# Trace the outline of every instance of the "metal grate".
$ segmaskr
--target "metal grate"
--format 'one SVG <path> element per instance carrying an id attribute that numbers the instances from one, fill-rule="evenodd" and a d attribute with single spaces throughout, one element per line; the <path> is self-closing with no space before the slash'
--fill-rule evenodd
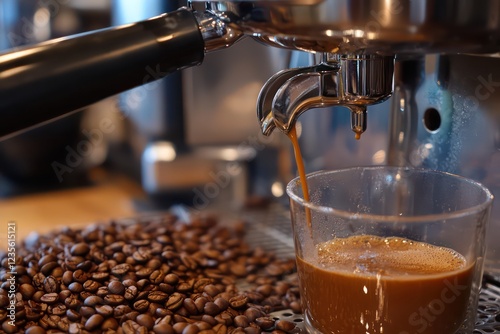
<path id="1" fill-rule="evenodd" d="M 246 238 L 249 244 L 253 246 L 259 246 L 269 251 L 273 252 L 279 257 L 285 258 L 294 256 L 294 248 L 290 218 L 287 209 L 277 204 L 269 207 L 269 210 L 259 210 L 243 212 L 243 217 L 246 222 Z M 480 295 L 476 327 L 473 334 L 500 334 L 500 281 L 486 277 L 483 283 L 483 288 Z M 283 319 L 295 322 L 297 326 L 296 333 L 306 333 L 302 315 L 298 315 L 289 310 L 285 310 L 271 314 L 276 320 Z"/>

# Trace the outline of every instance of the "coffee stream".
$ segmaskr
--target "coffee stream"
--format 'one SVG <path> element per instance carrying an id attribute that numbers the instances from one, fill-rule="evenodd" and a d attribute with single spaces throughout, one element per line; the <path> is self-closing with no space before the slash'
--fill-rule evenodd
<path id="1" fill-rule="evenodd" d="M 294 125 L 291 129 L 288 135 L 292 143 L 293 148 L 297 166 L 299 177 L 302 189 L 303 196 L 305 202 L 310 202 L 309 190 L 308 187 L 305 168 L 298 140 L 298 134 L 297 136 L 296 126 Z M 309 208 L 305 206 L 306 215 L 306 219 L 308 227 L 311 228 L 311 212 Z"/>

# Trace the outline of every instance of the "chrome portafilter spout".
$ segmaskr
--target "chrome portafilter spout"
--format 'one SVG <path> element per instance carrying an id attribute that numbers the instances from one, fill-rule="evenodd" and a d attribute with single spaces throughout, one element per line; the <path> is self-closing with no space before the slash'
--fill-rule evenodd
<path id="1" fill-rule="evenodd" d="M 276 127 L 286 134 L 291 130 L 299 116 L 304 112 L 314 108 L 336 106 L 345 106 L 351 110 L 351 127 L 358 138 L 366 129 L 367 117 L 366 106 L 382 102 L 391 96 L 393 89 L 394 56 L 365 55 L 340 55 L 327 53 L 323 57 L 323 61 L 319 64 L 314 66 L 289 69 L 277 73 L 266 82 L 259 95 L 257 107 L 258 116 L 263 134 L 270 135 Z"/>

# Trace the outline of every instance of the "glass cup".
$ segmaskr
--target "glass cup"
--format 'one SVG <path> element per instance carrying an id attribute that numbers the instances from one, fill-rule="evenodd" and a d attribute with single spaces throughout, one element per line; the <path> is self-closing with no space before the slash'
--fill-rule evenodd
<path id="1" fill-rule="evenodd" d="M 485 232 L 493 196 L 484 186 L 472 180 L 446 173 L 429 170 L 384 166 L 380 167 L 361 167 L 313 173 L 307 176 L 310 198 L 309 202 L 304 201 L 300 181 L 297 177 L 288 184 L 287 191 L 290 198 L 293 230 L 300 288 L 307 329 L 310 333 L 373 334 L 434 334 L 473 333 L 485 251 Z"/>

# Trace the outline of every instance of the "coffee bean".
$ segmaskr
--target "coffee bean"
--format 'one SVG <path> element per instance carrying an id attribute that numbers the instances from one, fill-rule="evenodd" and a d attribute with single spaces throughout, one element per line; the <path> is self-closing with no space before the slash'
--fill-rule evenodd
<path id="1" fill-rule="evenodd" d="M 125 299 L 122 295 L 114 294 L 109 294 L 104 297 L 104 302 L 109 305 L 115 306 L 119 305 L 123 303 Z"/>
<path id="2" fill-rule="evenodd" d="M 140 312 L 144 312 L 147 310 L 148 310 L 150 302 L 146 300 L 138 300 L 133 304 L 133 308 L 137 311 Z"/>
<path id="3" fill-rule="evenodd" d="M 175 334 L 175 332 L 173 328 L 170 324 L 162 323 L 158 323 L 160 324 L 156 324 L 153 328 L 153 332 L 157 334 Z"/>
<path id="4" fill-rule="evenodd" d="M 221 311 L 221 309 L 213 302 L 207 302 L 205 305 L 203 310 L 204 312 L 205 313 L 209 315 L 214 316 L 220 313 Z"/>
<path id="5" fill-rule="evenodd" d="M 246 306 L 248 299 L 245 295 L 239 295 L 232 297 L 229 301 L 230 306 L 236 309 Z"/>
<path id="6" fill-rule="evenodd" d="M 138 291 L 137 287 L 133 286 L 129 286 L 131 287 L 127 287 L 125 290 L 124 298 L 127 300 L 134 300 L 136 297 L 138 293 Z"/>
<path id="7" fill-rule="evenodd" d="M 59 298 L 59 295 L 56 293 L 45 293 L 45 294 L 41 296 L 40 300 L 45 303 L 50 304 L 57 302 Z"/>
<path id="8" fill-rule="evenodd" d="M 119 276 L 123 276 L 124 275 L 130 270 L 131 270 L 131 266 L 129 264 L 123 263 L 113 267 L 111 270 L 112 274 Z"/>
<path id="9" fill-rule="evenodd" d="M 80 314 L 85 318 L 88 318 L 95 314 L 96 312 L 94 308 L 89 306 L 81 306 L 80 310 Z"/>
<path id="10" fill-rule="evenodd" d="M 55 262 L 50 262 L 46 264 L 41 267 L 40 272 L 44 274 L 45 275 L 50 275 L 53 271 L 55 269 L 60 266 L 59 265 L 58 263 L 54 261 Z"/>
<path id="11" fill-rule="evenodd" d="M 185 298 L 183 301 L 183 306 L 187 311 L 189 314 L 194 315 L 198 314 L 199 313 L 195 303 L 191 298 Z"/>
<path id="12" fill-rule="evenodd" d="M 126 314 L 132 311 L 132 309 L 127 305 L 119 305 L 115 307 L 113 311 L 113 317 L 118 318 L 120 318 Z"/>
<path id="13" fill-rule="evenodd" d="M 173 273 L 169 273 L 171 274 L 167 274 L 164 279 L 164 282 L 171 285 L 177 285 L 179 281 L 179 276 Z"/>
<path id="14" fill-rule="evenodd" d="M 54 315 L 61 316 L 65 314 L 67 309 L 67 307 L 63 304 L 61 303 L 57 303 L 59 304 L 51 305 L 48 307 L 48 311 L 49 313 Z"/>
<path id="15" fill-rule="evenodd" d="M 149 330 L 150 330 L 153 328 L 154 324 L 154 319 L 148 314 L 141 314 L 137 316 L 136 321 L 138 324 L 145 327 Z"/>
<path id="16" fill-rule="evenodd" d="M 74 245 L 73 245 L 70 251 L 70 253 L 74 256 L 85 256 L 90 251 L 90 247 L 85 243 L 78 243 Z"/>
<path id="17" fill-rule="evenodd" d="M 98 296 L 94 295 L 91 295 L 84 300 L 84 304 L 85 306 L 94 307 L 97 305 L 105 304 L 104 303 L 104 299 Z"/>
<path id="18" fill-rule="evenodd" d="M 52 293 L 57 292 L 59 287 L 56 279 L 52 276 L 49 276 L 44 279 L 43 287 L 44 286 L 45 293 Z"/>
<path id="19" fill-rule="evenodd" d="M 80 333 L 90 332 L 145 333 L 152 331 L 157 333 L 180 334 L 186 333 L 213 334 L 241 333 L 252 334 L 266 330 L 286 331 L 291 330 L 282 323 L 279 329 L 272 318 L 267 317 L 268 312 L 285 308 L 301 309 L 297 284 L 278 280 L 294 269 L 290 261 L 278 261 L 261 250 L 252 250 L 240 240 L 241 231 L 216 227 L 212 228 L 214 220 L 197 219 L 189 223 L 178 222 L 171 216 L 167 225 L 158 221 L 132 223 L 126 226 L 115 223 L 96 225 L 80 230 L 68 229 L 35 242 L 37 251 L 19 255 L 17 262 L 20 272 L 27 272 L 18 277 L 18 322 L 26 329 L 37 325 L 45 331 Z M 0 306 L 8 306 L 6 275 L 0 271 Z M 246 277 L 247 283 L 256 285 L 242 293 L 236 284 L 236 277 Z M 0 322 L 3 326 L 7 318 L 5 312 L 0 310 Z M 2 265 L 7 262 L 2 258 Z"/>
<path id="20" fill-rule="evenodd" d="M 82 324 L 78 323 L 74 323 L 70 324 L 68 331 L 69 334 L 82 334 L 82 329 L 83 331 L 84 327 Z"/>
<path id="21" fill-rule="evenodd" d="M 92 280 L 88 280 L 83 283 L 83 289 L 86 291 L 94 293 L 97 291 L 100 286 L 98 282 Z"/>
<path id="22" fill-rule="evenodd" d="M 76 266 L 76 270 L 80 269 L 81 270 L 88 273 L 94 271 L 97 266 L 96 264 L 91 261 L 87 260 L 84 261 L 80 263 Z"/>
<path id="23" fill-rule="evenodd" d="M 66 311 L 66 315 L 69 320 L 73 322 L 76 322 L 80 320 L 81 318 L 81 317 L 80 313 L 75 310 L 71 309 L 69 309 Z"/>
<path id="24" fill-rule="evenodd" d="M 90 316 L 86 322 L 85 323 L 85 329 L 91 331 L 96 329 L 104 322 L 104 318 L 102 315 L 98 314 L 93 314 L 95 315 Z"/>
<path id="25" fill-rule="evenodd" d="M 296 325 L 292 322 L 285 320 L 278 320 L 275 325 L 276 327 L 276 329 L 281 330 L 288 333 L 293 331 L 295 329 Z"/>
<path id="26" fill-rule="evenodd" d="M 80 269 L 78 269 L 73 272 L 73 281 L 77 282 L 81 284 L 82 284 L 87 280 L 89 275 L 84 271 Z"/>
<path id="27" fill-rule="evenodd" d="M 166 301 L 169 297 L 168 294 L 165 293 L 161 291 L 150 291 L 147 298 L 150 302 L 159 303 Z"/>
<path id="28" fill-rule="evenodd" d="M 214 332 L 217 334 L 226 334 L 228 330 L 226 325 L 220 323 L 213 327 Z"/>
<path id="29" fill-rule="evenodd" d="M 73 279 L 73 272 L 69 270 L 63 273 L 62 279 L 62 283 L 67 286 L 68 286 L 72 283 Z"/>
<path id="30" fill-rule="evenodd" d="M 109 277 L 109 273 L 105 272 L 94 272 L 91 277 L 93 281 L 101 282 L 106 281 Z"/>
<path id="31" fill-rule="evenodd" d="M 108 330 L 116 330 L 119 328 L 119 324 L 117 320 L 114 318 L 108 318 L 102 323 L 101 328 L 101 329 L 105 331 Z"/>
<path id="32" fill-rule="evenodd" d="M 172 326 L 174 331 L 174 332 L 178 334 L 182 334 L 183 330 L 189 325 L 187 322 L 177 322 Z"/>
<path id="33" fill-rule="evenodd" d="M 35 325 L 30 327 L 26 330 L 25 334 L 46 334 L 46 330 L 39 326 L 37 326 Z"/>
<path id="34" fill-rule="evenodd" d="M 95 307 L 96 313 L 101 315 L 106 318 L 112 315 L 113 315 L 113 309 L 111 306 L 107 305 L 96 305 Z"/>
<path id="35" fill-rule="evenodd" d="M 69 284 L 68 288 L 71 292 L 75 293 L 79 293 L 83 291 L 83 285 L 81 283 L 77 282 L 72 282 L 74 283 Z"/>
<path id="36" fill-rule="evenodd" d="M 260 328 L 266 331 L 271 329 L 274 328 L 275 323 L 273 319 L 269 317 L 260 317 L 256 319 L 255 322 Z"/>
<path id="37" fill-rule="evenodd" d="M 45 276 L 42 272 L 38 273 L 32 278 L 32 282 L 34 287 L 39 290 L 43 290 L 43 285 L 45 278 Z"/>
<path id="38" fill-rule="evenodd" d="M 26 283 L 19 286 L 19 290 L 23 298 L 23 299 L 27 300 L 31 299 L 34 294 L 36 291 L 35 287 L 34 287 L 30 284 L 26 284 Z M 8 297 L 3 295 L 0 297 L 0 298 L 3 297 L 8 299 Z M 7 304 L 6 304 L 4 305 L 0 306 L 3 307 L 7 306 Z M 1 301 L 0 304 L 2 304 Z"/>
<path id="39" fill-rule="evenodd" d="M 148 278 L 154 270 L 154 269 L 147 267 L 143 267 L 136 272 L 137 277 L 141 278 Z"/>
<path id="40" fill-rule="evenodd" d="M 39 259 L 38 264 L 38 266 L 41 267 L 46 264 L 50 262 L 57 262 L 57 257 L 52 254 L 46 254 L 48 255 L 44 255 Z"/>

